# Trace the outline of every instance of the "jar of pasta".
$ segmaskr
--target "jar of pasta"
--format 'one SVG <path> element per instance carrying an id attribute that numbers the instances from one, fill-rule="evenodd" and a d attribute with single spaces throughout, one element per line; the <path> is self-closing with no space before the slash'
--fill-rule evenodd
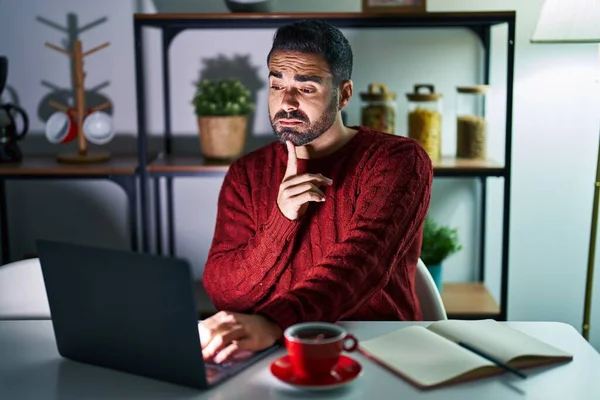
<path id="1" fill-rule="evenodd" d="M 408 103 L 408 136 L 418 141 L 433 161 L 441 158 L 441 143 L 442 123 L 441 102 L 442 94 L 436 93 L 434 85 L 426 84 L 416 84 L 413 93 L 407 93 Z"/>
<path id="2" fill-rule="evenodd" d="M 487 155 L 487 122 L 485 118 L 485 101 L 489 86 L 483 85 L 465 86 L 457 87 L 457 103 L 456 107 L 457 119 L 457 157 L 471 159 L 485 159 Z"/>
<path id="3" fill-rule="evenodd" d="M 381 83 L 371 83 L 368 88 L 368 92 L 361 92 L 360 95 L 364 103 L 361 110 L 361 125 L 368 127 L 372 129 L 386 133 L 395 134 L 396 102 L 395 104 L 396 94 L 388 90 L 387 86 Z"/>

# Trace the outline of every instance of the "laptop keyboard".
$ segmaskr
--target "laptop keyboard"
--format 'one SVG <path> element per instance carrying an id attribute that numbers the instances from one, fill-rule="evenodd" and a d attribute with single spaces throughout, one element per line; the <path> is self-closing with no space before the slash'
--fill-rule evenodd
<path id="1" fill-rule="evenodd" d="M 249 351 L 241 351 L 233 356 L 231 360 L 221 363 L 216 363 L 212 361 L 205 361 L 206 378 L 209 384 L 215 382 L 216 382 L 237 370 L 236 366 L 240 366 L 246 364 L 249 359 L 253 357 L 257 353 Z M 268 349 L 263 352 L 267 352 L 270 350 Z"/>
<path id="2" fill-rule="evenodd" d="M 233 355 L 231 359 L 225 362 L 220 363 L 216 363 L 212 361 L 205 362 L 205 364 L 208 368 L 220 370 L 225 370 L 230 368 L 234 365 L 238 364 L 252 357 L 253 354 L 255 354 L 254 352 L 246 351 L 241 351 Z"/>
<path id="3" fill-rule="evenodd" d="M 205 365 L 208 368 L 206 369 L 219 370 L 225 370 L 230 368 L 233 364 L 233 362 L 224 362 L 219 364 L 212 362 L 206 362 Z"/>
<path id="4" fill-rule="evenodd" d="M 205 362 L 205 370 L 206 378 L 208 383 L 212 383 L 217 381 L 225 377 L 227 373 L 235 363 L 233 362 L 226 362 L 218 364 L 213 362 Z"/>

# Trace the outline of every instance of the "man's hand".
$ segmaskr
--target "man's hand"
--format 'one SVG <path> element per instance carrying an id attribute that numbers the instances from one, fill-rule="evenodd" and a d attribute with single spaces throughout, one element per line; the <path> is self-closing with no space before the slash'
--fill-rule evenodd
<path id="1" fill-rule="evenodd" d="M 290 141 L 286 141 L 288 153 L 288 159 L 287 166 L 283 181 L 280 186 L 277 202 L 279 208 L 285 217 L 291 220 L 296 220 L 305 213 L 310 201 L 319 202 L 325 201 L 325 195 L 319 188 L 319 186 L 332 184 L 332 180 L 320 174 L 307 174 L 297 175 L 297 158 L 294 145 Z"/>
<path id="2" fill-rule="evenodd" d="M 251 315 L 221 311 L 211 317 L 200 322 L 198 326 L 204 360 L 212 360 L 216 363 L 222 363 L 241 351 L 257 351 L 265 349 L 273 345 L 282 336 L 282 330 L 274 323 L 259 315 Z"/>

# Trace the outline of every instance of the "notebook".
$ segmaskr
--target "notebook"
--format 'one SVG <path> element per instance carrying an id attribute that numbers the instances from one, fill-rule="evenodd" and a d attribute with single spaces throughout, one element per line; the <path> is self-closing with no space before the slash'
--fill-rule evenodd
<path id="1" fill-rule="evenodd" d="M 573 360 L 572 355 L 537 339 L 493 320 L 464 321 L 456 320 L 445 320 L 432 323 L 428 326 L 410 326 L 373 339 L 360 342 L 359 352 L 421 389 L 428 389 L 486 377 L 506 372 L 502 368 L 485 358 L 459 345 L 462 342 L 514 368 L 519 369 Z"/>

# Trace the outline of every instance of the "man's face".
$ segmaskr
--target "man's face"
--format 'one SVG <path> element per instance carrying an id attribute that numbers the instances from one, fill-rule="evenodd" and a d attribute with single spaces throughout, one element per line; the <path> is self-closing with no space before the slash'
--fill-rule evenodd
<path id="1" fill-rule="evenodd" d="M 332 126 L 336 119 L 338 110 L 338 90 L 333 84 L 332 76 L 325 61 L 320 55 L 306 53 L 277 51 L 272 54 L 269 63 L 269 118 L 275 134 L 281 142 L 289 140 L 297 146 L 302 146 L 312 141 L 320 136 Z"/>

